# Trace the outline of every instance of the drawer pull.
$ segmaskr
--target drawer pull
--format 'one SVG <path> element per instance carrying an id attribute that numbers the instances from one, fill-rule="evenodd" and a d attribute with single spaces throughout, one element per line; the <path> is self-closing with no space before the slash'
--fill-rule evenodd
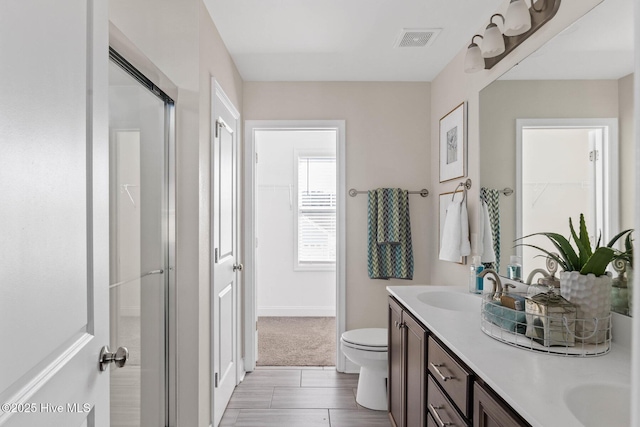
<path id="1" fill-rule="evenodd" d="M 449 426 L 453 426 L 454 424 L 455 423 L 448 422 L 444 422 L 441 418 L 437 410 L 439 409 L 443 409 L 443 407 L 441 406 L 435 406 L 435 407 L 431 404 L 429 404 L 429 408 L 432 413 L 441 427 Z"/>
<path id="2" fill-rule="evenodd" d="M 445 382 L 452 379 L 456 379 L 455 378 L 454 376 L 446 376 L 437 368 L 445 366 L 443 365 L 445 364 L 435 364 L 432 362 L 430 362 L 431 367 L 433 368 L 442 380 L 443 381 Z"/>

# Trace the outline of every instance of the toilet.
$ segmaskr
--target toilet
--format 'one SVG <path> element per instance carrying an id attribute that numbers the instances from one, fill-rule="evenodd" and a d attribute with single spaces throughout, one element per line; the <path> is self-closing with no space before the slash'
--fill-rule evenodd
<path id="1" fill-rule="evenodd" d="M 388 357 L 388 341 L 387 328 L 366 328 L 347 331 L 341 335 L 341 349 L 344 355 L 351 361 L 360 366 L 360 371 L 356 399 L 357 403 L 366 408 L 376 410 L 387 410 L 387 404 L 386 381 L 388 369 L 387 365 Z"/>

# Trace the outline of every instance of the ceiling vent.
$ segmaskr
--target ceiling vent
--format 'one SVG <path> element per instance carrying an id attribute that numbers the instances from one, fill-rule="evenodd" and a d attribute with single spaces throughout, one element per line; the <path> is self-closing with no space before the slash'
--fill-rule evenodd
<path id="1" fill-rule="evenodd" d="M 442 29 L 403 29 L 398 37 L 394 46 L 402 48 L 407 47 L 426 47 L 432 44 L 439 33 Z"/>

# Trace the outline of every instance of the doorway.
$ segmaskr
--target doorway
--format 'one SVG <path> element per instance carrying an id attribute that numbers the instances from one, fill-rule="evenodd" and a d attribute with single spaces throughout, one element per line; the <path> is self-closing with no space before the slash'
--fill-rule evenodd
<path id="1" fill-rule="evenodd" d="M 336 132 L 332 130 L 263 130 L 255 132 L 255 145 L 258 158 L 256 165 L 256 229 L 257 233 L 255 283 L 257 294 L 258 337 L 257 366 L 335 366 L 335 345 L 336 190 Z"/>
<path id="2" fill-rule="evenodd" d="M 247 121 L 245 131 L 245 221 L 246 225 L 245 258 L 247 266 L 245 278 L 245 369 L 250 372 L 258 365 L 328 365 L 344 371 L 344 357 L 338 349 L 339 338 L 344 328 L 344 121 Z M 281 353 L 275 364 L 273 351 Z"/>
<path id="3" fill-rule="evenodd" d="M 618 148 L 616 119 L 534 119 L 517 121 L 518 133 L 517 155 L 519 172 L 517 187 L 517 236 L 524 236 L 543 231 L 567 235 L 570 217 L 577 232 L 580 214 L 584 214 L 587 229 L 595 234 L 590 236 L 592 247 L 599 238 L 606 243 L 618 229 L 619 218 L 610 207 L 618 205 Z M 531 247 L 518 246 L 524 268 L 528 272 L 536 268 L 545 268 L 545 259 L 538 256 L 539 252 Z M 547 239 L 541 236 L 532 236 L 525 243 L 542 247 L 554 253 L 555 248 L 549 246 Z"/>
<path id="4" fill-rule="evenodd" d="M 173 256 L 172 219 L 169 214 L 173 211 L 171 171 L 173 160 L 171 130 L 173 126 L 173 100 L 156 87 L 114 50 L 110 48 L 109 75 L 109 100 L 110 276 L 109 296 L 110 344 L 112 348 L 127 347 L 130 358 L 121 369 L 114 366 L 110 369 L 111 427 L 162 425 L 170 425 L 169 387 L 172 383 L 169 376 L 168 337 L 169 294 Z"/>

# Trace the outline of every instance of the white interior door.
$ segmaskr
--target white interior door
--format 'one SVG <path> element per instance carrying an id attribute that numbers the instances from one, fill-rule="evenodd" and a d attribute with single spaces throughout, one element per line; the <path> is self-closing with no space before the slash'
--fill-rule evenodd
<path id="1" fill-rule="evenodd" d="M 213 259 L 212 270 L 213 281 L 211 294 L 212 302 L 212 370 L 213 426 L 218 425 L 237 382 L 237 311 L 238 303 L 237 276 L 238 270 L 237 217 L 237 132 L 238 114 L 217 86 L 213 98 L 212 119 L 214 130 L 212 149 L 212 250 Z"/>
<path id="2" fill-rule="evenodd" d="M 0 236 L 0 344 L 0 426 L 109 426 L 108 393 L 109 375 L 99 370 L 98 358 L 102 346 L 108 343 L 108 157 L 107 124 L 107 4 L 105 0 L 0 1 L 0 167 Z"/>

